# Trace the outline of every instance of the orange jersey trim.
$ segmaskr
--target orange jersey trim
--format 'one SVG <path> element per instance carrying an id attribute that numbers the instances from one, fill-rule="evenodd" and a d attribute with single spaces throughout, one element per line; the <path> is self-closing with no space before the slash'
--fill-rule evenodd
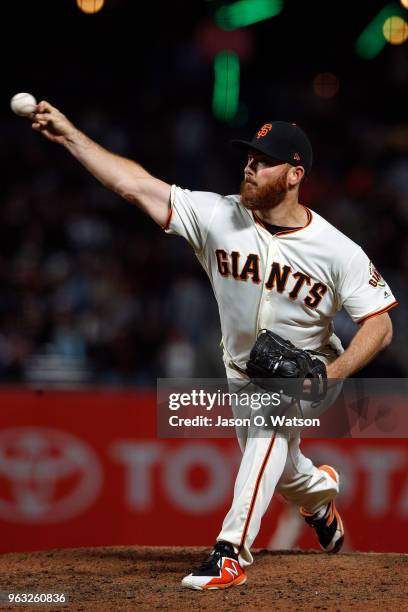
<path id="1" fill-rule="evenodd" d="M 394 301 L 393 303 L 382 309 L 373 313 L 369 314 L 357 321 L 358 325 L 369 319 L 384 313 L 392 309 L 398 305 L 398 301 Z"/>
<path id="2" fill-rule="evenodd" d="M 301 231 L 310 225 L 312 221 L 313 217 L 311 210 L 307 207 L 301 204 L 301 206 L 305 209 L 307 216 L 307 221 L 306 225 L 299 228 L 290 229 L 284 231 L 278 232 L 273 236 L 281 236 L 290 234 Z M 255 211 L 253 211 L 253 216 L 255 221 L 265 229 L 270 234 L 269 230 L 264 224 L 262 220 L 256 215 Z"/>
<path id="3" fill-rule="evenodd" d="M 263 475 L 274 445 L 276 434 L 274 434 L 272 438 L 258 475 L 254 491 L 252 497 L 247 517 L 244 526 L 244 528 L 239 547 L 238 554 L 240 553 L 244 545 L 253 511 L 255 504 L 261 480 Z"/>

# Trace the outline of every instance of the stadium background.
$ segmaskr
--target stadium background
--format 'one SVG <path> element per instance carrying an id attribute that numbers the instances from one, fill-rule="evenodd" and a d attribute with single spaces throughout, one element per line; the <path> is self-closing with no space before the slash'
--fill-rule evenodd
<path id="1" fill-rule="evenodd" d="M 407 45 L 385 44 L 373 58 L 363 57 L 359 37 L 387 2 L 328 3 L 272 2 L 278 14 L 261 22 L 229 31 L 216 25 L 217 9 L 232 2 L 139 2 L 107 0 L 102 10 L 91 16 L 80 11 L 73 0 L 24 5 L 3 3 L 0 9 L 3 92 L 0 117 L 2 184 L 0 215 L 0 515 L 3 551 L 102 544 L 211 544 L 232 492 L 232 477 L 237 464 L 237 449 L 234 441 L 159 441 L 155 434 L 154 390 L 157 377 L 223 376 L 218 317 L 210 285 L 189 247 L 180 239 L 167 236 L 137 210 L 101 187 L 64 151 L 31 132 L 29 123 L 12 115 L 7 103 L 14 93 L 26 90 L 58 107 L 92 138 L 114 151 L 137 160 L 156 176 L 186 188 L 234 194 L 240 183 L 244 159 L 228 146 L 231 138 L 250 135 L 265 121 L 278 119 L 298 122 L 310 136 L 315 154 L 314 171 L 303 187 L 302 200 L 363 246 L 391 286 L 401 305 L 391 313 L 395 331 L 393 344 L 358 375 L 369 377 L 407 377 L 407 317 L 408 127 L 406 116 L 408 72 Z M 407 551 L 408 484 L 406 480 L 408 449 L 406 440 L 346 441 L 308 441 L 305 446 L 313 457 L 334 461 L 344 475 L 345 491 L 342 502 L 349 528 L 349 547 L 364 550 Z M 256 545 L 282 547 L 314 545 L 303 525 L 281 501 L 274 501 Z M 215 65 L 221 72 L 221 99 L 226 90 L 222 64 L 224 51 L 230 51 L 228 69 L 240 68 L 238 109 L 228 107 L 214 104 Z M 355 329 L 341 312 L 335 326 L 346 346 Z M 408 12 L 398 3 L 390 6 L 407 18 Z"/>

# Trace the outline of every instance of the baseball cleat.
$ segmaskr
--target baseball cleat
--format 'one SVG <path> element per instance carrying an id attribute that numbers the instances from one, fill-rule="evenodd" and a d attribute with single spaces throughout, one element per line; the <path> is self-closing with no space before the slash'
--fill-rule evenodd
<path id="1" fill-rule="evenodd" d="M 233 546 L 227 542 L 217 542 L 208 558 L 201 564 L 199 568 L 182 579 L 181 586 L 197 590 L 212 590 L 223 589 L 243 584 L 246 582 L 246 574 L 239 564 L 238 557 L 234 550 Z"/>
<path id="2" fill-rule="evenodd" d="M 339 552 L 344 542 L 344 528 L 341 518 L 333 500 L 325 507 L 313 514 L 309 514 L 301 508 L 300 512 L 308 525 L 314 528 L 321 548 L 327 552 L 333 554 Z M 338 483 L 339 477 L 336 471 L 329 466 L 319 466 L 321 470 L 326 472 Z"/>

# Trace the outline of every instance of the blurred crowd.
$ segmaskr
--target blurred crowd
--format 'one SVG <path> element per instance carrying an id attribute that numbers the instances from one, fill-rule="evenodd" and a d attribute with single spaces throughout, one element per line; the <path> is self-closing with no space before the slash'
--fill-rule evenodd
<path id="1" fill-rule="evenodd" d="M 189 189 L 237 194 L 244 166 L 243 156 L 228 145 L 231 138 L 249 137 L 263 122 L 280 119 L 298 122 L 310 136 L 315 154 L 314 169 L 301 190 L 301 201 L 318 212 L 363 247 L 388 282 L 400 304 L 391 314 L 395 331 L 393 344 L 360 374 L 365 376 L 408 377 L 408 334 L 405 323 L 408 313 L 408 246 L 405 239 L 408 228 L 408 124 L 404 122 L 404 94 L 407 88 L 408 60 L 403 48 L 385 51 L 380 59 L 365 64 L 365 81 L 353 56 L 343 58 L 350 70 L 340 66 L 339 93 L 331 99 L 320 98 L 313 92 L 311 60 L 320 66 L 322 57 L 310 49 L 310 59 L 289 78 L 284 55 L 271 72 L 269 24 L 261 25 L 252 41 L 252 53 L 242 65 L 240 107 L 236 119 L 229 124 L 214 119 L 211 110 L 212 72 L 210 59 L 206 57 L 190 24 L 187 35 L 178 21 L 179 30 L 176 38 L 162 24 L 164 40 L 159 37 L 143 60 L 136 82 L 126 80 L 125 96 L 116 95 L 126 73 L 125 53 L 119 58 L 102 44 L 103 62 L 93 63 L 94 72 L 79 69 L 66 50 L 64 78 L 58 74 L 53 102 L 90 136 L 109 149 L 138 161 L 156 176 Z M 169 236 L 135 208 L 99 185 L 65 150 L 32 132 L 28 121 L 13 117 L 9 111 L 0 116 L 2 187 L 0 210 L 0 375 L 1 383 L 66 384 L 154 385 L 157 377 L 223 376 L 218 315 L 211 286 L 189 246 L 181 238 Z M 346 347 L 357 328 L 342 311 L 335 319 L 336 330 Z M 327 45 L 327 63 L 336 66 L 343 55 Z M 112 28 L 112 41 L 133 46 L 133 41 Z M 78 46 L 71 51 L 79 57 L 88 34 L 80 29 Z M 50 76 L 39 71 L 43 89 L 50 88 Z M 298 22 L 299 37 L 304 30 Z"/>
<path id="2" fill-rule="evenodd" d="M 31 133 L 29 122 L 12 127 L 20 136 L 8 150 L 0 219 L 0 381 L 8 382 L 84 384 L 97 383 L 150 386 L 154 384 L 157 377 L 222 376 L 219 322 L 211 287 L 188 245 L 180 238 L 166 235 L 139 211 L 102 187 L 71 158 L 67 152 Z M 392 314 L 397 332 L 392 346 L 363 372 L 367 376 L 408 376 L 406 340 L 408 249 L 405 239 L 408 223 L 408 158 L 398 155 L 392 155 L 375 163 L 358 163 L 352 159 L 337 172 L 328 164 L 319 164 L 303 187 L 302 201 L 322 214 L 363 247 L 383 273 L 401 304 Z M 217 151 L 217 132 L 210 117 L 199 109 L 186 109 L 176 117 L 168 164 L 174 164 L 175 179 L 184 188 L 236 192 L 244 161 L 232 153 L 230 164 L 223 161 L 223 146 Z M 127 127 L 110 129 L 108 116 L 91 114 L 83 119 L 82 128 L 104 144 L 125 154 L 132 154 Z M 346 345 L 356 329 L 346 314 L 340 313 L 336 320 L 337 331 Z M 370 133 L 362 132 L 359 147 L 369 146 Z M 381 138 L 390 138 L 386 130 Z"/>

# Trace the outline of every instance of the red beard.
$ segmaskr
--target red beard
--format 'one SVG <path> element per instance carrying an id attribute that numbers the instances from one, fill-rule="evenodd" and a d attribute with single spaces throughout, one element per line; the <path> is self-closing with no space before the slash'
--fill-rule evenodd
<path id="1" fill-rule="evenodd" d="M 240 188 L 241 202 L 248 210 L 266 210 L 277 207 L 284 199 L 289 190 L 287 186 L 287 176 L 288 170 L 284 170 L 280 176 L 273 182 L 271 182 L 261 187 L 259 187 L 247 182 L 246 180 L 242 181 Z"/>

